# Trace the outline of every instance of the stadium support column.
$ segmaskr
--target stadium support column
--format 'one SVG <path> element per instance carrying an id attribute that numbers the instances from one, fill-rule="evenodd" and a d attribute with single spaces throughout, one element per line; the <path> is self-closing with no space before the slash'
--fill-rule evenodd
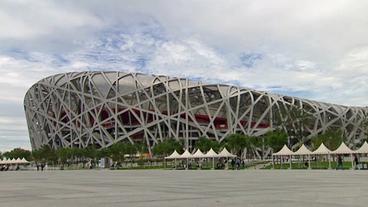
<path id="1" fill-rule="evenodd" d="M 144 130 L 144 139 L 145 139 L 147 143 L 146 142 L 148 150 L 150 158 L 152 158 L 152 156 L 153 156 L 151 147 L 152 147 L 150 144 L 147 132 L 148 131 Z"/>
<path id="2" fill-rule="evenodd" d="M 166 116 L 169 117 L 168 120 L 168 126 L 169 126 L 166 132 L 167 135 L 165 136 L 170 137 L 175 136 L 175 134 L 172 134 L 171 136 L 171 130 L 170 130 L 172 126 L 171 123 L 171 115 L 170 100 L 169 83 L 170 82 L 166 81 L 166 109 L 167 113 Z"/>
<path id="3" fill-rule="evenodd" d="M 66 112 L 68 115 L 69 123 L 68 121 L 69 126 L 69 130 L 70 142 L 71 147 L 75 147 L 73 146 L 75 141 L 72 136 L 73 132 L 72 134 L 71 115 L 71 91 L 70 93 L 71 89 L 69 84 L 68 83 L 67 88 L 69 91 L 67 93 L 68 99 L 67 112 Z M 53 142 L 53 147 L 54 145 L 54 140 Z M 80 145 L 77 147 L 80 148 Z M 55 136 L 54 134 L 54 138 L 55 140 Z"/>
<path id="4" fill-rule="evenodd" d="M 114 125 L 115 131 L 115 142 L 118 138 L 118 122 L 117 124 L 118 120 L 118 115 L 117 117 L 118 109 L 118 104 L 117 106 L 118 100 L 118 91 L 119 89 L 118 84 L 119 83 L 115 84 L 115 103 L 114 112 L 114 116 L 115 122 L 114 120 L 115 127 Z M 118 81 L 118 76 L 117 78 L 117 83 Z"/>
<path id="5" fill-rule="evenodd" d="M 189 150 L 189 133 L 188 135 L 189 128 L 188 123 L 189 125 L 188 120 L 188 112 L 189 114 L 188 107 L 188 91 L 189 81 L 190 80 L 186 79 L 185 92 L 185 133 L 182 134 L 185 134 L 185 146 L 186 144 L 185 148 Z"/>
<path id="6" fill-rule="evenodd" d="M 232 116 L 231 110 L 232 111 L 230 103 L 229 97 L 226 97 L 224 101 L 225 101 L 226 109 L 227 122 L 227 126 L 228 130 L 230 128 L 232 134 L 236 133 L 235 132 L 236 127 L 233 127 Z M 237 119 L 235 116 L 235 120 Z"/>

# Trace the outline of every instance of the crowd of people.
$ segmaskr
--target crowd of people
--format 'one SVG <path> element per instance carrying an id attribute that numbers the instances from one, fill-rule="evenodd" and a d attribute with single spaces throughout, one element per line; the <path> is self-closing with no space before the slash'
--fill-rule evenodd
<path id="1" fill-rule="evenodd" d="M 245 161 L 240 159 L 241 158 L 233 158 L 231 159 L 221 158 L 216 161 L 216 163 L 214 167 L 216 169 L 225 169 L 229 168 L 235 170 L 240 170 L 240 169 L 245 167 Z M 188 164 L 186 160 L 182 160 L 174 167 L 177 169 L 206 169 L 204 168 L 211 166 L 212 168 L 212 163 L 211 159 L 207 160 L 194 160 L 196 161 L 190 160 L 189 159 Z M 207 161 L 207 165 L 204 164 Z"/>
<path id="2" fill-rule="evenodd" d="M 0 167 L 0 171 L 18 171 L 20 169 L 19 165 L 10 165 L 6 164 L 8 165 L 3 165 Z"/>

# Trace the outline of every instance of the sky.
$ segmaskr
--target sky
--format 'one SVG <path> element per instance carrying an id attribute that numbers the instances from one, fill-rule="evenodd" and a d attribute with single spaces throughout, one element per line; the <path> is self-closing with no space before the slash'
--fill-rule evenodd
<path id="1" fill-rule="evenodd" d="M 0 152 L 17 147 L 30 149 L 30 145 L 22 100 L 28 88 L 39 80 L 52 74 L 74 71 L 99 70 L 118 70 L 188 78 L 210 83 L 223 83 L 336 104 L 359 106 L 368 106 L 368 1 L 330 0 L 318 1 L 270 0 L 198 0 L 135 1 L 123 0 L 47 1 L 1 0 L 0 8 Z"/>

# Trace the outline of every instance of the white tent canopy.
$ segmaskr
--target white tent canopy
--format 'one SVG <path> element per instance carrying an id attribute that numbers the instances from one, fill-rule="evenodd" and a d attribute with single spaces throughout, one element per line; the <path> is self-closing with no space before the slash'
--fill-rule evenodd
<path id="1" fill-rule="evenodd" d="M 292 155 L 294 154 L 285 144 L 282 149 L 276 153 L 272 154 L 274 155 L 281 156 Z"/>
<path id="2" fill-rule="evenodd" d="M 218 157 L 218 155 L 212 148 L 204 155 L 206 156 L 203 156 L 208 158 L 209 157 L 213 158 L 214 157 Z"/>
<path id="3" fill-rule="evenodd" d="M 218 157 L 236 157 L 236 155 L 232 154 L 225 148 L 223 148 L 223 149 L 218 155 Z"/>
<path id="4" fill-rule="evenodd" d="M 176 159 L 181 158 L 179 153 L 175 150 L 170 156 L 165 157 L 165 159 Z"/>
<path id="5" fill-rule="evenodd" d="M 23 158 L 22 159 L 18 158 L 15 160 L 15 164 L 25 164 L 30 163 L 28 161 Z"/>
<path id="6" fill-rule="evenodd" d="M 5 159 L 0 160 L 0 164 L 9 164 L 9 163 L 7 158 L 3 158 Z"/>
<path id="7" fill-rule="evenodd" d="M 15 158 L 11 159 L 4 158 L 3 160 L 0 160 L 0 164 L 27 164 L 30 162 L 28 161 L 24 158 L 20 159 L 21 158 L 13 159 Z"/>
<path id="8" fill-rule="evenodd" d="M 29 161 L 28 161 L 24 158 L 23 158 L 20 160 L 24 163 L 29 163 Z"/>
<path id="9" fill-rule="evenodd" d="M 181 155 L 180 154 L 180 158 L 185 158 L 183 159 L 188 158 L 193 158 L 193 156 L 188 150 L 187 148 L 184 153 Z"/>
<path id="10" fill-rule="evenodd" d="M 309 155 L 313 153 L 303 144 L 295 153 L 294 151 L 294 155 Z"/>
<path id="11" fill-rule="evenodd" d="M 311 153 L 317 155 L 325 154 L 329 154 L 332 152 L 322 143 L 316 150 Z"/>
<path id="12" fill-rule="evenodd" d="M 354 151 L 354 153 L 367 154 L 368 154 L 368 143 L 365 141 L 364 143 L 358 150 Z"/>
<path id="13" fill-rule="evenodd" d="M 202 151 L 200 149 L 196 149 L 198 150 L 193 154 L 193 158 L 204 158 L 205 156 L 204 152 L 203 154 Z"/>
<path id="14" fill-rule="evenodd" d="M 335 150 L 330 153 L 335 154 L 351 154 L 355 152 L 353 151 L 348 147 L 346 145 L 343 141 L 340 146 Z"/>

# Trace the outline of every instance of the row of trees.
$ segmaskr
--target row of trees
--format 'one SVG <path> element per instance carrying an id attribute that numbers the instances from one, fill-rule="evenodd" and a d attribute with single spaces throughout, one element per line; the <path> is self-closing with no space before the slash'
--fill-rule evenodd
<path id="1" fill-rule="evenodd" d="M 45 145 L 39 149 L 31 151 L 19 148 L 16 148 L 8 152 L 0 153 L 0 158 L 6 158 L 11 159 L 24 158 L 28 160 L 33 161 L 40 163 L 50 163 L 63 165 L 73 163 L 84 163 L 88 161 L 95 163 L 101 158 L 105 157 L 109 157 L 113 160 L 118 162 L 122 162 L 126 157 L 126 155 L 132 155 L 129 157 L 133 157 L 138 151 L 142 154 L 146 152 L 147 148 L 142 144 L 132 144 L 128 142 L 120 142 L 110 146 L 110 147 L 98 150 L 98 149 L 92 147 L 82 148 L 61 148 L 56 150 L 46 145 Z"/>
<path id="2" fill-rule="evenodd" d="M 127 159 L 127 154 L 131 159 L 138 153 L 142 155 L 149 152 L 146 145 L 142 143 L 132 144 L 129 142 L 121 142 L 111 145 L 110 147 L 98 150 L 92 147 L 82 149 L 80 148 L 62 148 L 55 150 L 46 145 L 37 150 L 31 151 L 18 148 L 12 150 L 4 153 L 0 156 L 10 159 L 23 158 L 37 162 L 57 163 L 63 165 L 71 163 L 77 163 L 89 161 L 95 162 L 103 157 L 108 157 L 117 162 L 122 162 Z M 202 137 L 197 140 L 194 147 L 206 152 L 212 148 L 216 151 L 220 151 L 224 147 L 236 154 L 241 156 L 245 149 L 247 149 L 249 155 L 253 155 L 261 149 L 267 148 L 271 148 L 274 150 L 279 150 L 287 141 L 287 135 L 278 130 L 274 132 L 270 132 L 263 137 L 253 137 L 240 134 L 232 134 L 227 137 L 221 142 Z M 155 145 L 152 151 L 156 157 L 164 157 L 176 150 L 180 153 L 183 153 L 184 146 L 182 142 L 177 141 L 174 139 L 167 139 Z"/>
<path id="3" fill-rule="evenodd" d="M 13 150 L 2 153 L 0 151 L 0 159 L 5 158 L 11 159 L 24 158 L 28 160 L 30 160 L 32 158 L 31 153 L 31 151 L 20 148 L 14 148 Z"/>
<path id="4" fill-rule="evenodd" d="M 55 150 L 47 146 L 44 146 L 37 150 L 31 151 L 19 148 L 16 148 L 8 152 L 0 153 L 0 158 L 6 158 L 10 159 L 23 158 L 39 162 L 59 163 L 63 165 L 69 163 L 90 161 L 94 162 L 103 157 L 108 157 L 117 162 L 123 162 L 128 154 L 131 159 L 137 153 L 141 154 L 148 153 L 146 145 L 142 143 L 132 144 L 128 142 L 113 143 L 110 147 L 99 150 L 89 147 L 84 149 L 76 148 L 63 148 Z M 253 157 L 257 156 L 263 158 L 270 149 L 275 152 L 281 149 L 284 144 L 288 144 L 290 148 L 289 135 L 281 129 L 272 131 L 260 137 L 254 137 L 241 134 L 232 134 L 227 137 L 221 142 L 204 137 L 200 137 L 195 143 L 194 148 L 199 149 L 205 153 L 211 148 L 218 152 L 225 147 L 232 152 L 240 156 L 248 156 Z M 313 151 L 323 142 L 329 149 L 334 150 L 340 145 L 343 140 L 343 132 L 330 130 L 312 138 L 306 142 L 300 142 L 299 146 L 303 143 L 310 147 Z M 152 151 L 156 157 L 164 157 L 176 150 L 182 154 L 184 147 L 184 143 L 171 139 L 167 139 L 155 145 Z M 365 125 L 368 129 L 368 120 Z"/>
<path id="5" fill-rule="evenodd" d="M 205 137 L 200 137 L 196 142 L 194 148 L 199 149 L 203 152 L 208 152 L 212 147 L 215 151 L 219 151 L 225 147 L 232 152 L 240 156 L 246 155 L 253 156 L 259 156 L 263 157 L 266 149 L 271 149 L 277 151 L 281 149 L 284 144 L 287 144 L 287 134 L 281 131 L 272 131 L 261 137 L 257 137 L 249 136 L 241 134 L 232 134 L 227 137 L 221 142 L 214 140 L 209 139 Z M 157 155 L 162 157 L 166 156 L 170 154 L 175 150 L 182 154 L 183 150 L 183 146 L 180 142 L 173 139 L 168 139 L 158 144 L 154 147 L 153 152 Z"/>
<path id="6" fill-rule="evenodd" d="M 130 142 L 120 142 L 112 145 L 106 148 L 100 149 L 96 149 L 92 147 L 82 148 L 62 148 L 55 150 L 47 146 L 41 148 L 32 152 L 33 161 L 40 162 L 58 163 L 62 165 L 73 163 L 84 163 L 88 161 L 95 164 L 98 160 L 102 158 L 107 157 L 111 158 L 113 161 L 121 163 L 126 159 L 126 155 L 129 155 L 130 158 L 135 157 L 138 151 L 141 154 L 146 153 L 147 149 L 144 144 L 139 143 L 135 144 L 131 144 Z"/>
<path id="7" fill-rule="evenodd" d="M 326 131 L 326 132 L 316 136 L 311 139 L 311 141 L 310 145 L 312 150 L 316 150 L 323 142 L 325 146 L 331 150 L 334 150 L 338 148 L 343 141 L 343 133 L 339 130 L 334 131 L 332 130 L 331 130 Z"/>

